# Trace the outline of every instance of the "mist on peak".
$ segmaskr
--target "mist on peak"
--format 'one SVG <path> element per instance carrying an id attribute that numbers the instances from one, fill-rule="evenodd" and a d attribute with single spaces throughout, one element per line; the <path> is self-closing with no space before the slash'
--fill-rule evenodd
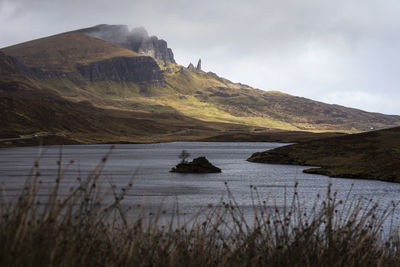
<path id="1" fill-rule="evenodd" d="M 101 24 L 93 27 L 77 30 L 81 33 L 113 43 L 142 54 L 150 56 L 166 64 L 171 63 L 176 64 L 173 53 L 171 48 L 168 48 L 167 42 L 155 36 L 150 36 L 144 27 L 137 27 L 130 30 L 127 25 L 113 25 Z"/>

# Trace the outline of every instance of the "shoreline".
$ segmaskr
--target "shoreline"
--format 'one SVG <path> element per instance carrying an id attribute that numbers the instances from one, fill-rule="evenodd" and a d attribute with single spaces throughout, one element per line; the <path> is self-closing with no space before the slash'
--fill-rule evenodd
<path id="1" fill-rule="evenodd" d="M 343 133 L 319 133 L 296 131 L 272 131 L 270 132 L 257 133 L 245 132 L 226 133 L 204 136 L 190 136 L 170 135 L 163 138 L 140 137 L 96 136 L 84 134 L 69 135 L 51 134 L 34 135 L 26 137 L 16 138 L 18 137 L 0 139 L 0 148 L 22 147 L 33 146 L 67 145 L 114 144 L 150 144 L 172 142 L 266 142 L 289 143 L 300 143 L 308 141 L 346 135 Z"/>

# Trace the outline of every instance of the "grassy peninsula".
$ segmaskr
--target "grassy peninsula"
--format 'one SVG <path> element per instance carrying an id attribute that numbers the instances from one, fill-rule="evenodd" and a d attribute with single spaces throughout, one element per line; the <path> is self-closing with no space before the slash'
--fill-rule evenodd
<path id="1" fill-rule="evenodd" d="M 309 173 L 321 174 L 333 177 L 359 178 L 368 179 L 375 179 L 392 182 L 400 182 L 400 127 L 382 130 L 323 139 L 310 141 L 278 148 L 263 152 L 254 153 L 247 161 L 262 163 L 285 164 L 312 166 L 318 166 L 318 168 L 311 168 L 303 171 Z"/>

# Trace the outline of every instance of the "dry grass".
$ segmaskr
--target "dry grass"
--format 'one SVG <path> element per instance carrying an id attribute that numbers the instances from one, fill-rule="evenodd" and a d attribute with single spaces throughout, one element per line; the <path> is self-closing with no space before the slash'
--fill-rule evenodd
<path id="1" fill-rule="evenodd" d="M 382 235 L 382 225 L 390 220 L 395 211 L 396 204 L 381 210 L 376 203 L 348 200 L 343 201 L 336 199 L 336 194 L 328 189 L 326 197 L 316 199 L 314 208 L 306 211 L 301 206 L 296 192 L 284 208 L 277 208 L 265 201 L 257 192 L 256 188 L 252 187 L 254 217 L 251 221 L 247 219 L 229 191 L 219 205 L 206 208 L 195 215 L 186 224 L 178 224 L 178 217 L 171 216 L 169 223 L 162 223 L 161 218 L 166 217 L 162 210 L 152 216 L 144 215 L 143 209 L 136 206 L 126 208 L 121 204 L 132 183 L 123 188 L 110 187 L 106 190 L 100 186 L 101 173 L 107 159 L 107 155 L 86 179 L 78 179 L 77 184 L 64 192 L 59 192 L 63 169 L 59 163 L 59 174 L 45 199 L 38 194 L 41 186 L 38 161 L 36 162 L 23 190 L 12 200 L 4 192 L 1 199 L 0 238 L 0 266 L 392 266 L 399 265 L 399 237 L 393 230 L 389 235 Z"/>

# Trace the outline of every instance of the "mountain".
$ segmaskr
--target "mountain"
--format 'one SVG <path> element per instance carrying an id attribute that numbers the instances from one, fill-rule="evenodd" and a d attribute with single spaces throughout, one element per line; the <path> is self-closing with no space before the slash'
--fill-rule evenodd
<path id="1" fill-rule="evenodd" d="M 166 40 L 161 40 L 154 36 L 149 37 L 148 33 L 143 27 L 135 28 L 130 31 L 126 25 L 110 25 L 102 24 L 96 26 L 79 30 L 77 31 L 87 35 L 98 38 L 111 43 L 117 44 L 136 52 L 150 56 L 166 64 L 172 63 L 175 64 L 174 56 L 171 48 L 168 48 Z"/>
<path id="2" fill-rule="evenodd" d="M 396 127 L 391 129 L 362 133 L 311 141 L 278 148 L 253 154 L 247 161 L 262 163 L 283 164 L 287 164 L 311 166 L 321 166 L 305 170 L 304 172 L 327 175 L 333 177 L 376 179 L 393 182 L 400 182 L 400 127 Z"/>
<path id="3" fill-rule="evenodd" d="M 154 85 L 162 85 L 164 81 L 161 71 L 155 60 L 151 57 L 141 55 L 132 51 L 96 38 L 75 32 L 70 32 L 36 40 L 9 47 L 2 49 L 3 53 L 14 57 L 25 66 L 31 68 L 32 72 L 37 72 L 31 74 L 43 82 L 47 82 L 52 79 L 58 79 L 75 82 L 79 86 L 80 83 L 87 81 L 91 82 L 100 81 L 126 81 L 138 83 L 146 83 Z"/>
<path id="4" fill-rule="evenodd" d="M 54 113 L 76 114 L 72 111 L 76 109 L 86 116 L 81 125 L 89 125 L 95 114 L 98 128 L 95 132 L 112 131 L 101 140 L 147 141 L 165 140 L 213 138 L 216 140 L 238 138 L 238 133 L 242 132 L 249 138 L 255 137 L 259 140 L 272 131 L 281 130 L 302 132 L 306 131 L 357 132 L 400 126 L 400 117 L 368 112 L 336 105 L 331 105 L 275 91 L 264 91 L 219 77 L 216 73 L 202 71 L 202 61 L 192 68 L 187 68 L 174 63 L 173 54 L 168 47 L 166 42 L 155 37 L 150 37 L 142 27 L 130 31 L 126 26 L 116 25 L 99 25 L 94 27 L 60 34 L 31 41 L 0 49 L 0 93 L 7 103 L 22 101 L 28 105 L 51 106 Z M 93 132 L 86 127 L 73 127 L 69 131 L 59 126 L 48 129 L 39 123 L 41 116 L 32 117 L 32 111 L 14 109 L 14 115 L 9 117 L 7 129 L 3 124 L 0 132 L 7 133 L 14 131 L 15 136 L 41 131 L 48 132 L 69 132 L 88 135 L 83 140 L 89 140 Z M 127 117 L 134 119 L 142 118 L 152 123 L 136 122 L 141 130 L 133 131 L 134 125 L 130 125 L 128 130 L 114 131 L 111 123 L 105 121 L 102 129 L 99 114 L 108 118 L 108 114 L 113 114 L 113 120 L 121 126 Z M 24 122 L 18 125 L 11 124 L 16 115 L 22 115 L 26 119 L 34 122 L 28 131 L 23 129 Z M 74 116 L 65 119 L 67 124 Z M 35 99 L 29 98 L 30 94 L 35 95 Z M 3 111 L 11 107 L 3 106 Z M 58 107 L 64 111 L 57 113 Z"/>

